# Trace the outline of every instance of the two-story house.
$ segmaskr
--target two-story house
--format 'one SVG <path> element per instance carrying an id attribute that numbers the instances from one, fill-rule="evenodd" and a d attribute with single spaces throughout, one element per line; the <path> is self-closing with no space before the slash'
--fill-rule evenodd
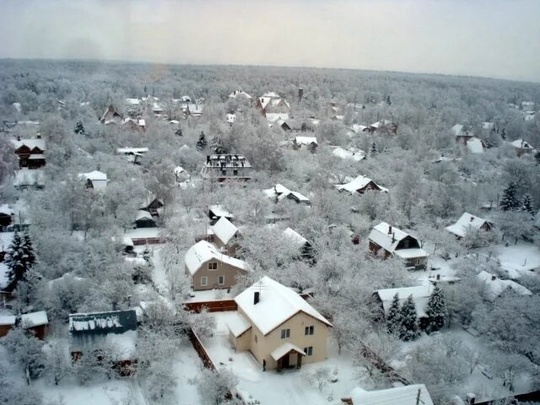
<path id="1" fill-rule="evenodd" d="M 264 369 L 273 369 L 300 368 L 303 363 L 309 363 L 321 361 L 327 359 L 327 340 L 332 324 L 314 308 L 298 294 L 291 289 L 266 276 L 234 298 L 238 308 L 238 313 L 228 321 L 231 342 L 237 351 L 250 351 Z"/>
<path id="2" fill-rule="evenodd" d="M 202 170 L 201 174 L 204 179 L 215 180 L 219 182 L 223 182 L 229 180 L 249 181 L 251 178 L 253 169 L 250 163 L 243 154 L 213 154 L 211 155 L 207 155 L 206 161 Z"/>
<path id="3" fill-rule="evenodd" d="M 250 270 L 248 266 L 245 262 L 222 253 L 217 247 L 205 240 L 201 240 L 194 245 L 186 252 L 185 259 L 185 273 L 192 278 L 192 285 L 194 291 L 217 289 L 228 289 L 234 285 L 238 277 L 246 274 Z"/>
<path id="4" fill-rule="evenodd" d="M 416 270 L 425 270 L 427 266 L 428 253 L 420 247 L 420 243 L 415 237 L 384 222 L 382 222 L 373 228 L 369 235 L 369 249 L 372 254 L 376 256 L 382 255 L 383 259 L 393 255 L 403 259 L 407 267 Z"/>
<path id="5" fill-rule="evenodd" d="M 18 155 L 20 168 L 34 169 L 38 169 L 46 165 L 45 157 L 46 145 L 46 141 L 39 136 L 34 139 L 21 139 L 20 137 L 11 141 L 15 149 L 15 153 Z"/>

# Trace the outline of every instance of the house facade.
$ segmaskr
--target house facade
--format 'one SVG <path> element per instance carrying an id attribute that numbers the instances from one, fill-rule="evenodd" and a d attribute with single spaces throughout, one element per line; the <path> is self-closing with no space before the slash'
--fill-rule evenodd
<path id="1" fill-rule="evenodd" d="M 222 253 L 218 248 L 207 241 L 203 240 L 198 242 L 187 251 L 185 257 L 185 273 L 192 278 L 192 286 L 194 291 L 199 291 L 215 289 L 228 289 L 235 285 L 238 278 L 246 274 L 250 269 L 244 261 L 235 258 Z"/>
<path id="2" fill-rule="evenodd" d="M 264 369 L 275 369 L 300 368 L 302 364 L 317 362 L 327 359 L 327 342 L 331 323 L 295 292 L 289 288 L 267 277 L 263 278 L 235 298 L 239 310 L 228 323 L 230 332 L 229 339 L 237 351 L 250 351 Z"/>
<path id="3" fill-rule="evenodd" d="M 32 170 L 42 168 L 46 163 L 45 159 L 46 143 L 44 139 L 38 137 L 34 139 L 21 139 L 20 137 L 12 141 L 16 153 L 19 159 L 19 167 Z"/>
<path id="4" fill-rule="evenodd" d="M 213 154 L 209 156 L 208 154 L 201 174 L 204 179 L 221 182 L 233 180 L 240 181 L 247 181 L 251 180 L 253 170 L 251 165 L 244 155 L 240 154 Z"/>
<path id="5" fill-rule="evenodd" d="M 493 224 L 482 218 L 473 215 L 468 213 L 464 213 L 457 222 L 445 228 L 449 232 L 455 235 L 457 239 L 462 239 L 467 233 L 471 229 L 487 231 L 491 231 L 493 228 Z"/>
<path id="6" fill-rule="evenodd" d="M 371 254 L 378 257 L 387 258 L 391 256 L 397 256 L 404 260 L 406 266 L 411 269 L 418 270 L 427 270 L 427 265 L 428 253 L 420 247 L 420 243 L 415 237 L 384 222 L 382 222 L 373 228 L 369 235 L 369 249 Z"/>

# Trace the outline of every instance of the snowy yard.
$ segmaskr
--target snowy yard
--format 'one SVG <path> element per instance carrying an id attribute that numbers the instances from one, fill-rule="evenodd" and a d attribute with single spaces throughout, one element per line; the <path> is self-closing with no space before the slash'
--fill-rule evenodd
<path id="1" fill-rule="evenodd" d="M 508 273 L 508 276 L 513 279 L 516 279 L 527 273 L 532 273 L 535 269 L 540 269 L 540 248 L 531 244 L 518 243 L 520 244 L 507 246 L 503 245 L 497 245 L 484 248 L 479 250 L 479 254 L 486 256 L 492 255 L 492 256 L 500 261 L 501 268 Z"/>
<path id="2" fill-rule="evenodd" d="M 236 353 L 228 340 L 229 331 L 225 321 L 234 312 L 215 313 L 217 324 L 216 332 L 213 337 L 204 340 L 205 347 L 217 368 L 224 367 L 229 368 L 240 380 L 237 390 L 246 391 L 263 404 L 308 404 L 312 405 L 321 404 L 339 404 L 341 397 L 348 396 L 352 389 L 358 386 L 358 381 L 354 378 L 355 374 L 350 354 L 343 352 L 341 356 L 337 355 L 337 347 L 330 341 L 329 358 L 322 362 L 303 365 L 301 370 L 279 373 L 272 371 L 262 371 L 262 367 L 249 351 Z M 337 382 L 327 384 L 321 392 L 309 383 L 308 374 L 321 367 L 329 367 L 332 373 L 337 370 Z"/>

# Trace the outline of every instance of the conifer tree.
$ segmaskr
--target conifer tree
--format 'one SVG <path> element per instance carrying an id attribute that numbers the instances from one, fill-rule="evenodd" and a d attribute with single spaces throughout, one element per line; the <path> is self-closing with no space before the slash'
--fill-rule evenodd
<path id="1" fill-rule="evenodd" d="M 18 283 L 26 279 L 26 273 L 35 261 L 35 256 L 30 238 L 31 237 L 25 235 L 21 236 L 19 232 L 15 232 L 13 239 L 8 249 L 8 256 L 6 261 L 6 265 L 9 269 L 7 274 L 8 280 L 7 291 L 14 291 Z"/>
<path id="2" fill-rule="evenodd" d="M 181 128 L 179 128 L 175 131 L 175 135 L 181 137 L 183 136 L 183 133 Z"/>
<path id="3" fill-rule="evenodd" d="M 532 215 L 534 215 L 533 205 L 532 200 L 532 196 L 531 198 L 530 194 L 525 194 L 524 198 L 523 198 L 521 210 L 526 212 Z"/>
<path id="4" fill-rule="evenodd" d="M 197 150 L 201 151 L 205 149 L 207 145 L 206 134 L 205 136 L 204 131 L 201 131 L 199 138 L 196 144 L 196 146 Z"/>
<path id="5" fill-rule="evenodd" d="M 412 295 L 410 295 L 403 304 L 400 311 L 400 318 L 401 316 L 399 331 L 398 330 L 400 339 L 407 341 L 415 339 L 418 334 L 417 314 L 415 306 Z"/>
<path id="6" fill-rule="evenodd" d="M 435 287 L 429 298 L 426 308 L 426 313 L 429 318 L 428 332 L 432 332 L 440 330 L 444 325 L 447 314 L 446 300 L 443 291 L 439 287 Z"/>
<path id="7" fill-rule="evenodd" d="M 371 147 L 370 154 L 371 156 L 375 156 L 379 153 L 378 152 L 377 146 L 375 142 L 373 142 Z"/>
<path id="8" fill-rule="evenodd" d="M 81 121 L 78 121 L 76 124 L 74 131 L 74 133 L 79 134 L 85 135 L 86 133 L 86 132 L 83 125 Z"/>
<path id="9" fill-rule="evenodd" d="M 388 332 L 393 334 L 398 332 L 400 326 L 401 320 L 401 316 L 399 298 L 398 293 L 396 293 L 393 298 L 392 303 L 389 309 L 388 313 L 386 317 L 386 323 Z"/>
<path id="10" fill-rule="evenodd" d="M 503 191 L 503 195 L 500 204 L 500 208 L 504 211 L 509 211 L 518 209 L 521 205 L 521 203 L 518 199 L 516 194 L 517 194 L 517 184 L 513 181 L 509 183 L 507 188 Z"/>

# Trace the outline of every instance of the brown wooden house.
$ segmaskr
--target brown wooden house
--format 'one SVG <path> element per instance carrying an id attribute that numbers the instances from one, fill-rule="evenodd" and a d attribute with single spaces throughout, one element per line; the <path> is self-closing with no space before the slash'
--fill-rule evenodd
<path id="1" fill-rule="evenodd" d="M 45 166 L 45 160 L 46 142 L 38 136 L 36 139 L 21 139 L 19 136 L 17 139 L 12 141 L 15 151 L 19 158 L 19 168 L 38 169 Z"/>

